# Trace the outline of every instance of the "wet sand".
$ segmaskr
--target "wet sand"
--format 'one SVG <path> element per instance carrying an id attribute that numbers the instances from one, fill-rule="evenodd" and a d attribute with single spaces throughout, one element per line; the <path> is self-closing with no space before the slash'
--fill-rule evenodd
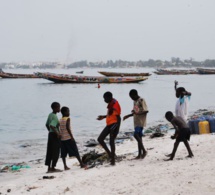
<path id="1" fill-rule="evenodd" d="M 95 195 L 106 194 L 146 194 L 155 195 L 159 194 L 172 195 L 184 194 L 189 195 L 215 194 L 215 187 L 214 183 L 215 179 L 215 135 L 209 134 L 191 136 L 190 145 L 194 154 L 194 158 L 186 158 L 187 152 L 183 143 L 180 144 L 174 160 L 167 162 L 163 160 L 167 158 L 164 156 L 172 151 L 174 141 L 170 139 L 171 134 L 169 133 L 163 137 L 150 139 L 149 135 L 143 138 L 144 144 L 148 151 L 148 155 L 142 160 L 131 160 L 135 155 L 137 151 L 137 144 L 135 140 L 127 140 L 122 144 L 116 145 L 116 151 L 117 155 L 127 155 L 127 158 L 118 163 L 114 166 L 101 165 L 88 170 L 81 169 L 77 165 L 77 159 L 67 159 L 70 170 L 57 173 L 52 173 L 46 174 L 47 169 L 44 165 L 44 160 L 30 164 L 31 168 L 27 169 L 21 169 L 17 172 L 13 172 L 0 173 L 0 194 L 58 194 L 90 194 Z M 64 169 L 60 158 L 56 168 Z M 43 176 L 55 176 L 51 179 L 43 179 Z"/>

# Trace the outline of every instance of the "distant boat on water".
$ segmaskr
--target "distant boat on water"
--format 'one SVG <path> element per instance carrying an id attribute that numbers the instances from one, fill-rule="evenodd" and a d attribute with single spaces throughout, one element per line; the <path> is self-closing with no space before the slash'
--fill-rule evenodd
<path id="1" fill-rule="evenodd" d="M 75 73 L 79 74 L 83 74 L 85 72 L 83 71 L 78 71 Z"/>
<path id="2" fill-rule="evenodd" d="M 113 77 L 95 76 L 82 76 L 63 74 L 45 73 L 40 72 L 36 72 L 35 75 L 41 78 L 43 78 L 51 81 L 55 83 L 137 83 L 149 79 L 146 77 Z"/>
<path id="3" fill-rule="evenodd" d="M 197 68 L 198 73 L 201 74 L 215 74 L 215 69 L 201 68 Z"/>
<path id="4" fill-rule="evenodd" d="M 9 73 L 4 72 L 1 68 L 0 70 L 0 77 L 3 78 L 39 78 L 39 77 L 33 74 L 23 74 Z"/>
<path id="5" fill-rule="evenodd" d="M 160 75 L 183 75 L 194 74 L 198 74 L 198 71 L 193 69 L 188 70 L 174 69 L 169 69 L 171 70 L 165 69 L 156 69 L 156 71 L 154 71 L 155 74 Z"/>
<path id="6" fill-rule="evenodd" d="M 110 77 L 116 77 L 114 76 L 121 77 L 125 77 L 132 76 L 130 77 L 137 76 L 149 76 L 152 74 L 148 73 L 130 73 L 116 72 L 109 72 L 103 71 L 99 71 L 97 72 L 105 76 Z"/>

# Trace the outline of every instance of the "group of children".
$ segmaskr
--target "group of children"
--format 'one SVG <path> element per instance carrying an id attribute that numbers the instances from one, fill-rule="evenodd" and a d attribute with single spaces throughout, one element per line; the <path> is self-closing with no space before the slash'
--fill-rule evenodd
<path id="1" fill-rule="evenodd" d="M 69 108 L 65 107 L 61 108 L 62 117 L 59 122 L 56 115 L 60 110 L 60 104 L 54 101 L 51 106 L 53 112 L 49 114 L 46 124 L 46 126 L 49 132 L 48 139 L 46 159 L 45 163 L 48 167 L 48 172 L 56 172 L 61 171 L 55 168 L 59 157 L 59 153 L 61 148 L 61 157 L 63 161 L 65 171 L 69 169 L 66 163 L 66 155 L 75 156 L 79 162 L 81 167 L 86 167 L 81 160 L 76 143 L 71 131 L 70 122 L 70 115 Z M 116 156 L 115 151 L 115 140 L 119 132 L 121 121 L 121 108 L 119 103 L 113 96 L 111 92 L 106 92 L 103 96 L 104 100 L 107 104 L 107 115 L 98 115 L 97 120 L 101 120 L 106 119 L 106 126 L 98 137 L 98 141 L 104 149 L 108 155 L 110 160 L 110 165 L 115 165 Z M 193 157 L 193 154 L 189 145 L 188 141 L 190 138 L 190 130 L 186 122 L 188 113 L 188 99 L 190 98 L 191 94 L 182 87 L 177 88 L 178 83 L 176 80 L 175 84 L 176 96 L 178 98 L 175 111 L 176 115 L 175 117 L 172 112 L 168 111 L 165 115 L 166 119 L 171 122 L 175 129 L 175 134 L 171 138 L 176 140 L 174 144 L 173 150 L 171 154 L 167 155 L 170 158 L 165 160 L 173 160 L 178 146 L 180 142 L 184 142 L 185 145 L 188 151 L 188 157 Z M 133 101 L 133 108 L 130 114 L 123 116 L 123 121 L 130 117 L 133 117 L 134 129 L 134 138 L 136 139 L 138 146 L 138 156 L 134 159 L 144 159 L 147 154 L 147 152 L 143 144 L 142 138 L 143 134 L 143 130 L 146 125 L 146 121 L 148 110 L 147 105 L 144 99 L 138 95 L 137 90 L 133 89 L 128 93 L 130 97 Z M 110 138 L 110 150 L 107 146 L 104 140 L 109 134 Z"/>

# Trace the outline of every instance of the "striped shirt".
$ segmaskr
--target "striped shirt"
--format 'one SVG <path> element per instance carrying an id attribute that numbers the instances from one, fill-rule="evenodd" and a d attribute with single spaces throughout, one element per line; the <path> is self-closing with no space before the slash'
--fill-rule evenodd
<path id="1" fill-rule="evenodd" d="M 66 129 L 67 120 L 70 118 L 68 117 L 62 117 L 60 120 L 60 125 L 61 137 L 61 141 L 63 141 L 71 139 L 71 137 L 69 133 L 68 132 L 67 127 Z"/>

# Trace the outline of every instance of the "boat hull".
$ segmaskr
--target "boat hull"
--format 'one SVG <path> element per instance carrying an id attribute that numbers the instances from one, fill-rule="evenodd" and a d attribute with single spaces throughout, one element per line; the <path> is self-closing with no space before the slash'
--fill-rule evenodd
<path id="1" fill-rule="evenodd" d="M 215 74 L 215 69 L 210 69 L 198 68 L 197 70 L 199 74 Z"/>
<path id="2" fill-rule="evenodd" d="M 135 77 L 140 76 L 149 76 L 152 74 L 146 73 L 123 73 L 111 72 L 99 71 L 97 72 L 105 76 L 110 77 L 134 77 L 137 76 Z"/>
<path id="3" fill-rule="evenodd" d="M 84 76 L 70 75 L 66 75 L 49 73 L 45 73 L 37 72 L 38 73 L 34 73 L 41 78 L 42 78 L 46 79 L 55 83 L 137 83 L 145 80 L 149 78 L 143 77 L 130 78 L 126 77 L 127 78 L 121 77 L 106 77 L 88 76 Z"/>
<path id="4" fill-rule="evenodd" d="M 3 78 L 12 78 L 16 79 L 21 78 L 39 78 L 39 77 L 33 74 L 21 74 L 11 73 L 7 73 L 3 71 L 0 69 L 0 77 Z"/>

